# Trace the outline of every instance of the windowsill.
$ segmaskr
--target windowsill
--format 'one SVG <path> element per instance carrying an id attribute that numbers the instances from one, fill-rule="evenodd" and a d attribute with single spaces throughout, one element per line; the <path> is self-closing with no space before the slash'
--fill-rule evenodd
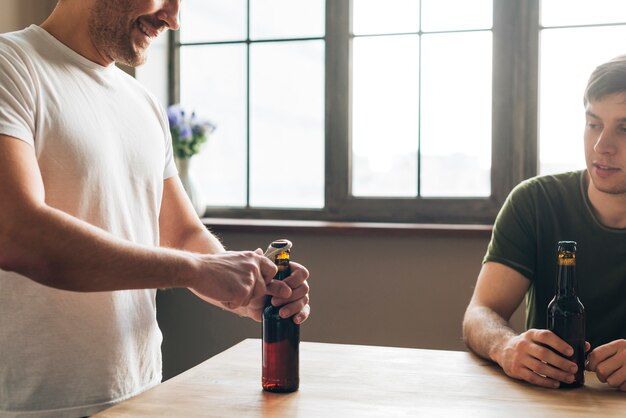
<path id="1" fill-rule="evenodd" d="M 292 232 L 318 234 L 353 235 L 370 235 L 383 233 L 387 235 L 397 236 L 401 235 L 432 236 L 479 237 L 491 237 L 492 225 L 472 225 L 393 223 L 343 222 L 288 220 L 265 220 L 221 218 L 202 218 L 202 222 L 216 232 L 249 232 L 254 233 L 275 232 Z"/>

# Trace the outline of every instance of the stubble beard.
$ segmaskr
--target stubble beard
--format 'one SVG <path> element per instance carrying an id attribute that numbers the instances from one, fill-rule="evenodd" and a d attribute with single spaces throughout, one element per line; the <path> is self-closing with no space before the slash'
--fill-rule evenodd
<path id="1" fill-rule="evenodd" d="M 129 23 L 124 17 L 129 16 L 129 11 L 124 8 L 125 1 L 120 0 L 114 0 L 104 1 L 100 0 L 95 2 L 89 17 L 89 35 L 95 47 L 104 58 L 133 67 L 141 65 L 146 62 L 146 49 L 137 47 L 132 43 L 132 28 Z"/>
<path id="2" fill-rule="evenodd" d="M 626 198 L 626 181 L 621 181 L 616 184 L 608 185 L 603 183 L 602 179 L 593 174 L 589 173 L 589 178 L 592 185 L 597 191 L 607 194 L 617 196 L 621 196 Z"/>

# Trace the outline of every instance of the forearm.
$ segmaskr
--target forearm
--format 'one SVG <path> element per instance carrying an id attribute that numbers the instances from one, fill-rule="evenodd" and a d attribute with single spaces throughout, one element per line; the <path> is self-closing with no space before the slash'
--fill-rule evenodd
<path id="1" fill-rule="evenodd" d="M 216 237 L 203 226 L 192 228 L 182 234 L 175 240 L 167 240 L 161 242 L 161 246 L 165 247 L 202 254 L 213 254 L 225 251 L 224 247 Z"/>
<path id="2" fill-rule="evenodd" d="M 176 237 L 162 237 L 161 246 L 201 254 L 213 254 L 223 252 L 224 248 L 218 239 L 203 226 L 199 225 L 192 225 L 184 231 L 177 231 Z M 234 309 L 228 309 L 216 300 L 205 295 L 202 295 L 192 289 L 189 289 L 195 294 L 203 300 L 226 310 L 239 313 L 243 308 Z"/>
<path id="3" fill-rule="evenodd" d="M 86 292 L 149 288 L 187 287 L 195 266 L 194 255 L 175 250 L 138 245 L 118 238 L 100 229 L 51 207 L 41 205 L 22 208 L 21 214 L 13 214 L 12 222 L 3 222 L 0 232 L 0 267 L 5 270 L 14 271 L 42 284 L 60 289 Z"/>
<path id="4" fill-rule="evenodd" d="M 474 352 L 483 358 L 498 362 L 499 354 L 506 341 L 517 335 L 508 322 L 493 310 L 487 307 L 473 304 L 470 304 L 466 311 L 463 323 L 463 336 L 465 344 Z"/>

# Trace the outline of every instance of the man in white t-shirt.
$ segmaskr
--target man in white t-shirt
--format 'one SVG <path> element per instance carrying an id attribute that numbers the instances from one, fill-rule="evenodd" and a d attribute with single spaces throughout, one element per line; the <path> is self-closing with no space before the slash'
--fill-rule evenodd
<path id="1" fill-rule="evenodd" d="M 281 315 L 301 324 L 309 315 L 307 269 L 293 262 L 293 274 L 283 282 L 272 281 L 277 268 L 258 251 L 227 252 L 198 219 L 180 183 L 172 158 L 171 140 L 165 113 L 148 92 L 113 64 L 119 62 L 133 66 L 143 64 L 151 40 L 167 29 L 177 29 L 180 0 L 61 0 L 44 24 L 0 36 L 0 417 L 70 417 L 90 415 L 161 382 L 161 334 L 155 319 L 155 290 L 159 288 L 189 288 L 202 299 L 235 313 L 259 320 L 265 297 L 271 294 L 274 305 L 283 305 Z"/>

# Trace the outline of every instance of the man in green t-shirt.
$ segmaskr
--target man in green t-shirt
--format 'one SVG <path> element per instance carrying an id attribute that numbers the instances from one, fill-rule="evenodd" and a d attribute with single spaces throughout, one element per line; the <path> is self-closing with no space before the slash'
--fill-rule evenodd
<path id="1" fill-rule="evenodd" d="M 464 338 L 469 348 L 476 353 L 499 364 L 508 376 L 546 387 L 560 387 L 560 382 L 571 383 L 574 379 L 576 364 L 552 351 L 547 346 L 569 357 L 574 349 L 546 328 L 546 312 L 548 304 L 555 292 L 557 241 L 570 240 L 578 242 L 577 263 L 578 296 L 585 306 L 587 318 L 586 328 L 589 353 L 587 369 L 597 374 L 599 380 L 626 392 L 626 88 L 626 56 L 620 56 L 596 68 L 590 77 L 584 96 L 586 123 L 584 131 L 584 146 L 587 170 L 533 178 L 522 183 L 511 192 L 496 220 L 491 241 L 463 322 Z M 507 322 L 525 297 L 527 302 L 526 331 L 518 335 Z"/>

